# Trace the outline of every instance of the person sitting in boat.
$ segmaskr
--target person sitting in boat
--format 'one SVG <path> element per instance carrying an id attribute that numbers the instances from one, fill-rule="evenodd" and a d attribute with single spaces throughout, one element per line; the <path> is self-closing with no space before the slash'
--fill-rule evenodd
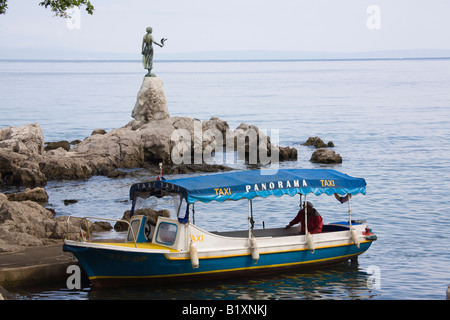
<path id="1" fill-rule="evenodd" d="M 322 218 L 311 202 L 307 201 L 306 203 L 307 209 L 307 218 L 308 222 L 307 227 L 309 233 L 313 234 L 322 232 L 323 222 Z M 297 223 L 301 223 L 300 233 L 305 233 L 305 207 L 300 210 L 295 218 L 287 225 L 286 224 L 286 229 L 288 229 Z"/>

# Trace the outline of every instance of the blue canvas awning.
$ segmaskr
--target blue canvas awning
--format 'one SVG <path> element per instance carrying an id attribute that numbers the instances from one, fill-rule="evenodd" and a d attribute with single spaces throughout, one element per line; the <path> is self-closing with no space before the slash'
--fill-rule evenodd
<path id="1" fill-rule="evenodd" d="M 140 194 L 148 196 L 162 196 L 168 194 L 181 194 L 187 203 L 218 201 L 246 199 L 251 199 L 257 197 L 267 197 L 271 195 L 277 196 L 302 194 L 306 195 L 312 193 L 316 195 L 325 194 L 330 195 L 337 193 L 341 195 L 350 194 L 355 195 L 359 193 L 366 194 L 366 181 L 362 178 L 357 178 L 329 169 L 278 169 L 274 175 L 268 170 L 237 171 L 177 179 L 169 180 L 159 180 L 143 183 L 138 183 L 131 186 L 130 193 L 131 199 Z"/>

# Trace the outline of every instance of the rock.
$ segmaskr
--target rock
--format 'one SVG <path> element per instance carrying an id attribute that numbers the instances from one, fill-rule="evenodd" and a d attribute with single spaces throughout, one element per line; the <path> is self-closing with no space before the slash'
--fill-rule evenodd
<path id="1" fill-rule="evenodd" d="M 284 147 L 279 147 L 279 161 L 290 161 L 297 160 L 298 158 L 298 152 L 296 148 Z"/>
<path id="2" fill-rule="evenodd" d="M 40 154 L 44 151 L 44 140 L 42 132 L 40 125 L 36 124 L 30 124 L 25 126 L 15 127 L 7 127 L 0 130 L 0 149 L 7 150 L 23 155 Z"/>
<path id="3" fill-rule="evenodd" d="M 240 158 L 250 160 L 256 163 L 260 160 L 261 152 L 266 151 L 268 157 L 271 153 L 272 149 L 278 146 L 272 146 L 269 138 L 255 126 L 242 124 L 233 132 L 227 122 L 214 117 L 202 122 L 188 117 L 170 117 L 165 119 L 148 121 L 134 120 L 123 127 L 115 129 L 103 134 L 93 134 L 70 148 L 43 149 L 43 139 L 28 139 L 28 133 L 33 132 L 42 137 L 42 132 L 35 132 L 41 128 L 34 125 L 23 126 L 31 128 L 18 130 L 11 128 L 2 129 L 1 136 L 7 138 L 6 142 L 1 140 L 0 157 L 0 171 L 1 183 L 10 186 L 37 187 L 45 186 L 48 180 L 62 180 L 87 179 L 94 175 L 104 175 L 112 177 L 119 177 L 125 175 L 118 168 L 136 168 L 163 163 L 166 167 L 175 164 L 204 164 L 210 154 L 225 147 L 229 150 L 238 150 Z M 282 148 L 280 160 L 296 160 L 296 150 L 293 148 Z M 182 161 L 176 162 L 173 157 L 178 151 L 183 153 Z M 180 132 L 187 133 L 187 137 L 179 137 L 186 140 L 177 140 L 176 135 Z M 179 147 L 181 142 L 187 149 L 174 149 Z M 17 132 L 24 132 L 24 136 L 20 136 Z M 250 152 L 256 150 L 256 157 Z M 193 153 L 194 149 L 203 153 Z M 16 149 L 14 145 L 22 145 Z M 149 76 L 145 79 L 155 79 Z"/>
<path id="4" fill-rule="evenodd" d="M 26 200 L 21 202 L 13 201 L 3 201 L 0 206 L 0 252 L 19 250 L 25 246 L 39 246 L 53 243 L 49 237 L 52 232 L 55 222 L 52 212 L 46 209 L 36 202 Z"/>
<path id="5" fill-rule="evenodd" d="M 220 132 L 223 138 L 223 141 L 225 144 L 227 135 L 228 134 L 230 133 L 230 128 L 227 122 L 216 117 L 212 116 L 210 119 L 202 122 L 202 130 L 204 135 L 209 130 Z"/>
<path id="6" fill-rule="evenodd" d="M 309 137 L 305 143 L 303 144 L 308 146 L 310 145 L 314 146 L 316 149 L 320 148 L 324 148 L 328 146 L 324 143 L 324 141 L 319 137 Z"/>
<path id="7" fill-rule="evenodd" d="M 176 165 L 166 166 L 164 169 L 164 173 L 167 174 L 182 174 L 191 173 L 208 172 L 229 171 L 234 170 L 231 168 L 223 165 L 213 164 L 179 164 L 181 165 Z"/>
<path id="8" fill-rule="evenodd" d="M 315 151 L 312 155 L 310 161 L 314 162 L 327 164 L 338 163 L 342 163 L 342 157 L 334 151 L 330 150 L 326 148 L 320 148 Z"/>
<path id="9" fill-rule="evenodd" d="M 76 145 L 80 143 L 82 141 L 78 139 L 77 139 L 72 141 L 71 140 L 70 145 Z"/>
<path id="10" fill-rule="evenodd" d="M 92 131 L 91 135 L 99 134 L 102 135 L 108 133 L 103 129 L 99 129 L 101 128 L 97 129 L 96 129 Z"/>
<path id="11" fill-rule="evenodd" d="M 109 222 L 103 221 L 95 221 L 90 227 L 90 231 L 93 232 L 98 232 L 109 231 L 113 228 Z"/>
<path id="12" fill-rule="evenodd" d="M 8 198 L 5 194 L 1 193 L 0 194 L 0 207 L 2 203 L 9 200 L 8 199 Z"/>
<path id="13" fill-rule="evenodd" d="M 319 137 L 309 137 L 305 143 L 302 145 L 313 146 L 317 149 L 319 148 L 334 147 L 334 143 L 331 141 L 329 141 L 326 145 L 325 142 Z"/>
<path id="14" fill-rule="evenodd" d="M 87 229 L 86 220 L 82 218 L 78 217 L 72 217 L 64 216 L 60 216 L 55 218 L 52 225 L 50 234 L 48 237 L 51 239 L 63 239 L 67 237 L 72 240 L 78 240 L 82 239 L 80 232 L 87 233 Z M 89 220 L 89 227 L 90 229 L 93 223 Z"/>
<path id="15" fill-rule="evenodd" d="M 144 77 L 141 87 L 140 91 L 138 92 L 137 99 L 135 106 L 132 112 L 132 117 L 138 121 L 142 121 L 161 120 L 166 119 L 170 117 L 167 105 L 166 97 L 164 92 L 162 79 L 157 77 Z"/>
<path id="16" fill-rule="evenodd" d="M 46 151 L 62 148 L 67 151 L 71 150 L 70 149 L 70 144 L 68 141 L 64 140 L 63 141 L 53 142 L 51 142 L 47 143 L 44 149 Z"/>
<path id="17" fill-rule="evenodd" d="M 44 149 L 43 136 L 39 125 L 33 124 L 28 125 L 16 128 L 12 127 L 8 127 L 0 130 L 0 168 L 1 184 L 10 185 L 27 186 L 32 187 L 45 185 L 47 181 L 45 175 L 41 173 L 38 164 Z"/>
<path id="18" fill-rule="evenodd" d="M 43 157 L 39 163 L 40 172 L 49 180 L 60 180 L 87 179 L 91 177 L 95 172 L 87 156 L 83 156 L 72 152 L 67 152 L 62 149 L 58 149 L 47 152 L 45 157 Z"/>
<path id="19" fill-rule="evenodd" d="M 17 193 L 12 193 L 7 195 L 8 200 L 11 201 L 27 201 L 27 200 L 36 202 L 41 203 L 47 203 L 49 198 L 47 192 L 42 188 L 38 187 L 33 189 L 26 188 L 23 192 Z"/>
<path id="20" fill-rule="evenodd" d="M 48 245 L 58 243 L 67 236 L 67 231 L 70 230 L 72 239 L 76 239 L 80 237 L 80 226 L 83 231 L 87 230 L 86 223 L 84 219 L 76 217 L 72 217 L 68 220 L 68 216 L 62 216 L 55 218 L 53 213 L 36 202 L 28 200 L 18 201 L 9 201 L 6 195 L 0 193 L 0 252 L 22 251 L 25 247 Z M 90 224 L 93 230 L 106 230 L 107 226 L 100 224 Z"/>
<path id="21" fill-rule="evenodd" d="M 64 202 L 64 206 L 65 204 L 66 206 L 72 204 L 78 203 L 78 200 L 72 199 L 66 199 L 62 202 Z"/>
<path id="22" fill-rule="evenodd" d="M 37 166 L 30 164 L 34 167 L 30 168 L 17 168 L 12 175 L 8 181 L 9 181 L 8 185 L 25 186 L 31 187 L 44 186 L 47 182 L 47 177 L 41 172 Z"/>

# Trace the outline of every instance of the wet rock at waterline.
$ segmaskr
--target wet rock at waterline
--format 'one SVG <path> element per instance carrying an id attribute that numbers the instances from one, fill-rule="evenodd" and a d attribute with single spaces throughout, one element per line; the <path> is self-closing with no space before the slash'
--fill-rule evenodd
<path id="1" fill-rule="evenodd" d="M 342 163 L 342 159 L 341 155 L 336 153 L 335 151 L 327 149 L 328 148 L 320 148 L 315 151 L 312 155 L 310 160 L 311 162 L 327 164 L 333 164 Z"/>
<path id="2" fill-rule="evenodd" d="M 42 188 L 37 188 L 17 194 L 7 194 L 0 193 L 0 252 L 8 252 L 19 251 L 31 246 L 40 246 L 60 243 L 67 235 L 69 230 L 71 239 L 80 239 L 82 236 L 81 232 L 86 232 L 87 228 L 86 221 L 81 218 L 75 217 L 61 216 L 55 218 L 53 212 L 47 209 L 40 203 L 27 199 L 32 199 L 43 200 L 49 196 L 43 196 L 42 193 L 46 193 Z M 89 221 L 89 228 L 90 232 L 101 231 L 107 231 L 112 229 L 111 224 L 99 221 Z M 33 195 L 39 195 L 38 199 Z"/>
<path id="3" fill-rule="evenodd" d="M 321 138 L 316 136 L 317 137 L 309 137 L 305 143 L 303 143 L 303 145 L 310 146 L 314 146 L 316 149 L 321 148 L 334 147 L 334 143 L 331 141 L 329 141 L 326 145 L 325 143 Z"/>

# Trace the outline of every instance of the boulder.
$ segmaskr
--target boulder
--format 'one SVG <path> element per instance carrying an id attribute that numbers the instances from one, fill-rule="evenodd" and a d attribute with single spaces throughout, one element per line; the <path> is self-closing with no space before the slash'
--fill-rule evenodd
<path id="1" fill-rule="evenodd" d="M 338 154 L 334 151 L 330 150 L 326 148 L 320 148 L 315 151 L 312 155 L 310 161 L 313 162 L 326 164 L 341 163 L 342 163 L 342 158 L 340 154 Z"/>
<path id="2" fill-rule="evenodd" d="M 327 146 L 321 138 L 316 136 L 317 137 L 309 137 L 305 143 L 303 144 L 309 146 L 314 146 L 316 149 L 321 148 L 326 148 Z"/>
<path id="3" fill-rule="evenodd" d="M 46 143 L 46 145 L 44 149 L 46 151 L 62 148 L 67 151 L 71 150 L 70 149 L 70 144 L 68 141 L 64 140 L 63 141 L 53 142 Z"/>
<path id="4" fill-rule="evenodd" d="M 15 251 L 27 246 L 39 246 L 52 243 L 49 237 L 54 226 L 54 220 L 52 212 L 46 209 L 39 204 L 28 200 L 19 202 L 15 201 L 3 201 L 0 204 L 0 252 L 11 251 Z"/>
<path id="5" fill-rule="evenodd" d="M 15 127 L 7 127 L 0 130 L 0 149 L 4 150 L 8 150 L 22 155 L 41 154 L 44 150 L 44 140 L 42 132 L 40 125 L 36 124 L 30 124 L 25 126 Z"/>
<path id="6" fill-rule="evenodd" d="M 320 148 L 333 147 L 335 146 L 333 142 L 331 141 L 329 141 L 326 145 L 325 142 L 319 137 L 309 137 L 305 143 L 302 145 L 313 146 L 317 149 Z"/>
<path id="7" fill-rule="evenodd" d="M 99 129 L 94 129 L 91 134 L 91 135 L 100 134 L 102 135 L 107 133 L 104 129 L 98 128 Z"/>
<path id="8" fill-rule="evenodd" d="M 9 201 L 6 195 L 0 193 L 0 252 L 22 251 L 25 247 L 36 246 L 40 246 L 58 243 L 63 239 L 67 237 L 69 231 L 70 239 L 80 240 L 88 230 L 85 219 L 77 217 L 60 216 L 56 218 L 52 212 L 36 202 L 28 200 L 18 201 Z M 89 220 L 89 230 L 92 237 L 92 232 L 108 231 L 112 229 L 111 223 L 100 221 L 93 221 Z"/>
<path id="9" fill-rule="evenodd" d="M 38 187 L 33 189 L 26 188 L 23 192 L 7 194 L 7 199 L 10 201 L 32 201 L 40 203 L 47 203 L 49 198 L 47 192 L 42 188 Z"/>
<path id="10" fill-rule="evenodd" d="M 44 141 L 40 125 L 35 124 L 31 124 L 19 127 L 9 127 L 0 129 L 0 184 L 26 186 L 32 187 L 45 185 L 47 180 L 44 174 L 40 171 L 38 163 L 40 158 L 44 151 Z"/>
<path id="11" fill-rule="evenodd" d="M 36 157 L 22 154 L 6 148 L 0 148 L 0 174 L 2 178 L 0 184 L 30 187 L 42 186 L 47 183 L 47 178 L 40 170 L 38 163 L 35 161 Z"/>
<path id="12" fill-rule="evenodd" d="M 162 79 L 157 77 L 144 77 L 142 84 L 137 96 L 137 100 L 135 104 L 134 108 L 132 112 L 132 117 L 138 121 L 142 121 L 161 120 L 166 119 L 170 117 L 167 105 L 166 97 L 164 92 Z"/>
<path id="13" fill-rule="evenodd" d="M 282 161 L 294 161 L 298 159 L 298 151 L 296 148 L 284 147 L 279 147 L 279 160 Z"/>

